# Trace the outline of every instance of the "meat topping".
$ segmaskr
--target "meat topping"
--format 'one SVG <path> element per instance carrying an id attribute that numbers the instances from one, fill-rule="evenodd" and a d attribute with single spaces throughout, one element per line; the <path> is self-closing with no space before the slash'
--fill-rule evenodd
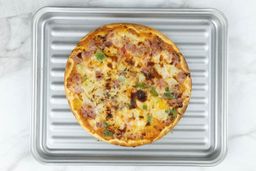
<path id="1" fill-rule="evenodd" d="M 78 64 L 82 62 L 82 58 L 81 53 L 78 53 L 77 55 L 73 57 L 74 62 Z"/>
<path id="2" fill-rule="evenodd" d="M 107 47 L 110 47 L 113 43 L 111 41 L 107 41 L 103 44 Z"/>
<path id="3" fill-rule="evenodd" d="M 180 63 L 180 59 L 178 54 L 174 52 L 171 52 L 170 55 L 171 60 L 171 64 L 175 66 Z"/>
<path id="4" fill-rule="evenodd" d="M 106 119 L 111 119 L 113 117 L 112 113 L 111 108 L 107 107 L 106 112 Z"/>
<path id="5" fill-rule="evenodd" d="M 151 42 L 151 44 L 152 54 L 150 55 L 155 55 L 161 51 L 164 45 L 164 43 L 157 35 L 156 38 L 155 36 Z"/>
<path id="6" fill-rule="evenodd" d="M 102 79 L 103 75 L 103 73 L 99 71 L 97 71 L 96 70 L 95 75 L 98 80 Z"/>
<path id="7" fill-rule="evenodd" d="M 108 90 L 112 89 L 111 88 L 111 79 L 107 79 L 106 81 L 105 88 Z"/>
<path id="8" fill-rule="evenodd" d="M 95 119 L 96 115 L 91 105 L 83 105 L 80 110 L 80 111 L 83 116 L 83 117 L 88 118 Z"/>
<path id="9" fill-rule="evenodd" d="M 75 85 L 74 88 L 74 92 L 78 94 L 83 92 L 84 90 L 80 87 L 82 86 Z"/>
<path id="10" fill-rule="evenodd" d="M 136 92 L 136 96 L 139 101 L 144 102 L 147 100 L 147 95 L 143 90 L 139 90 Z"/>
<path id="11" fill-rule="evenodd" d="M 143 73 L 147 80 L 152 80 L 154 78 L 161 78 L 162 76 L 156 71 L 154 67 L 143 67 L 141 72 Z"/>
<path id="12" fill-rule="evenodd" d="M 87 60 L 88 60 L 90 56 L 95 52 L 93 51 L 84 51 L 81 53 L 82 59 Z"/>
<path id="13" fill-rule="evenodd" d="M 130 65 L 134 65 L 135 63 L 132 58 L 126 58 L 125 61 L 126 62 Z"/>
<path id="14" fill-rule="evenodd" d="M 173 108 L 178 107 L 178 108 L 183 107 L 183 103 L 182 98 L 178 98 L 176 99 L 172 99 L 168 100 L 168 104 L 173 107 Z"/>
<path id="15" fill-rule="evenodd" d="M 120 85 L 118 80 L 114 80 L 113 83 L 113 87 L 118 88 Z"/>
<path id="16" fill-rule="evenodd" d="M 131 93 L 130 102 L 130 108 L 133 109 L 131 108 L 135 108 L 137 107 L 136 100 L 137 99 L 142 102 L 145 102 L 147 99 L 147 95 L 143 90 L 139 90 L 135 92 L 133 92 Z"/>
<path id="17" fill-rule="evenodd" d="M 176 77 L 176 80 L 180 83 L 182 84 L 185 80 L 187 76 L 187 74 L 183 72 L 179 72 Z"/>
<path id="18" fill-rule="evenodd" d="M 112 69 L 113 65 L 112 67 L 112 63 L 108 63 L 107 66 Z"/>
<path id="19" fill-rule="evenodd" d="M 165 80 L 161 78 L 156 80 L 156 85 L 161 89 L 166 87 L 169 85 L 164 81 Z"/>
<path id="20" fill-rule="evenodd" d="M 79 85 L 81 83 L 81 79 L 82 79 L 80 74 L 76 73 L 72 73 L 68 79 L 67 82 L 67 86 L 70 87 L 73 85 Z"/>
<path id="21" fill-rule="evenodd" d="M 132 109 L 137 107 L 136 100 L 136 93 L 134 92 L 131 93 L 130 102 L 130 108 Z"/>

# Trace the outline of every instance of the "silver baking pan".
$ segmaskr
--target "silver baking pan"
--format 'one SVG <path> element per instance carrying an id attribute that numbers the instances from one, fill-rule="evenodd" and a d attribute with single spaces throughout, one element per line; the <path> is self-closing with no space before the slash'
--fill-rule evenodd
<path id="1" fill-rule="evenodd" d="M 222 13 L 213 9 L 165 9 L 103 8 L 69 8 L 47 7 L 39 10 L 34 16 L 33 23 L 33 81 L 32 134 L 32 154 L 40 161 L 47 163 L 77 164 L 92 165 L 183 165 L 206 166 L 215 165 L 225 158 L 227 146 L 226 124 L 227 106 L 227 31 L 227 22 Z M 138 23 L 158 29 L 172 39 L 178 46 L 185 57 L 191 70 L 192 82 L 192 96 L 190 104 L 183 118 L 173 131 L 160 140 L 152 144 L 134 148 L 130 148 L 111 145 L 97 140 L 85 132 L 76 121 L 70 110 L 64 94 L 63 78 L 66 60 L 78 40 L 90 31 L 104 24 L 118 22 Z"/>

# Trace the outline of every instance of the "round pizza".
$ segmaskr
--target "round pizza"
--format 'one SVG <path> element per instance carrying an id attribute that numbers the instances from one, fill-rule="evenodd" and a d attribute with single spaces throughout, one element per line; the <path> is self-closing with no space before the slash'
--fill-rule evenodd
<path id="1" fill-rule="evenodd" d="M 92 32 L 88 33 L 85 37 L 81 39 L 68 58 L 66 66 L 64 82 L 66 96 L 71 109 L 80 125 L 92 135 L 98 139 L 116 145 L 136 147 L 135 146 L 151 143 L 162 137 L 172 129 L 182 117 L 188 105 L 191 94 L 191 78 L 188 66 L 182 54 L 173 42 L 160 32 L 152 28 L 136 24 L 109 24 L 99 28 Z"/>

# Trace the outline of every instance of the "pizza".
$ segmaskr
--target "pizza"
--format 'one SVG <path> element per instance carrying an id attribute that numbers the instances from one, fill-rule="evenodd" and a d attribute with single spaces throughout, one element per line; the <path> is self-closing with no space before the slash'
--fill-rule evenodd
<path id="1" fill-rule="evenodd" d="M 71 109 L 77 120 L 82 127 L 92 135 L 98 139 L 112 144 L 133 147 L 154 142 L 162 137 L 174 128 L 174 127 L 182 117 L 189 103 L 191 92 L 191 78 L 189 69 L 184 57 L 174 43 L 168 38 L 157 30 L 142 25 L 122 23 L 105 25 L 88 34 L 80 40 L 68 58 L 65 71 L 64 84 L 66 96 Z"/>

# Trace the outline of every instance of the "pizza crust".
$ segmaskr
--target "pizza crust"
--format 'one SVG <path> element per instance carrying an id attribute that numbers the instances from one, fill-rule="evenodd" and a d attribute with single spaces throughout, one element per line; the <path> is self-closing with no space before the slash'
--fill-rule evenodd
<path id="1" fill-rule="evenodd" d="M 114 24 L 108 24 L 101 27 L 94 31 L 89 33 L 81 39 L 75 48 L 70 55 L 67 61 L 65 73 L 64 78 L 64 84 L 66 96 L 71 110 L 79 123 L 85 130 L 93 136 L 100 140 L 116 145 L 124 146 L 129 147 L 133 147 L 151 143 L 161 138 L 173 129 L 177 124 L 186 110 L 187 106 L 188 106 L 191 94 L 192 84 L 191 78 L 190 76 L 186 78 L 183 84 L 186 88 L 183 94 L 187 94 L 187 98 L 184 99 L 183 103 L 183 107 L 178 109 L 179 114 L 171 124 L 167 126 L 160 132 L 158 136 L 153 139 L 149 140 L 150 139 L 130 140 L 125 141 L 117 138 L 112 138 L 108 140 L 95 132 L 95 130 L 90 127 L 87 122 L 84 122 L 84 120 L 72 102 L 74 99 L 73 93 L 67 87 L 67 80 L 70 75 L 75 64 L 71 58 L 75 56 L 79 51 L 82 51 L 86 48 L 83 46 L 87 40 L 94 36 L 96 33 L 105 32 L 114 28 L 125 26 L 126 28 L 130 28 L 134 30 L 139 33 L 141 32 L 148 33 L 152 33 L 156 35 L 162 39 L 166 43 L 172 46 L 172 47 L 180 56 L 181 61 L 180 62 L 181 67 L 185 72 L 190 73 L 188 66 L 183 56 L 180 51 L 174 43 L 167 37 L 160 32 L 156 30 L 146 26 L 136 24 L 124 23 L 116 23 Z"/>

